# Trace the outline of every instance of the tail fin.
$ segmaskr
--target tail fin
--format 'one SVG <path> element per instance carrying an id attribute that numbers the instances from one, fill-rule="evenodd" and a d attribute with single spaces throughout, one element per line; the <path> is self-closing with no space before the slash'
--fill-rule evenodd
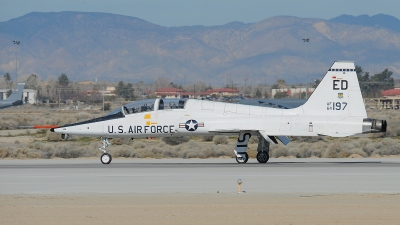
<path id="1" fill-rule="evenodd" d="M 6 100 L 12 101 L 16 101 L 20 100 L 22 101 L 23 94 L 23 90 L 25 85 L 25 83 L 18 83 L 18 84 L 16 88 Z"/>
<path id="2" fill-rule="evenodd" d="M 367 117 L 366 111 L 362 97 L 356 72 L 354 62 L 344 61 L 335 61 L 324 77 L 307 102 L 302 106 L 304 114 L 309 115 L 343 116 Z"/>

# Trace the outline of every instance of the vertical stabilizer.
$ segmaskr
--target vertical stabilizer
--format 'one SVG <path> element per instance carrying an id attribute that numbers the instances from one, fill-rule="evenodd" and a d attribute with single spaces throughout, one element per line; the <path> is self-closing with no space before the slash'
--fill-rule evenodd
<path id="1" fill-rule="evenodd" d="M 18 101 L 18 100 L 22 101 L 24 87 L 25 85 L 25 83 L 18 83 L 18 84 L 15 90 L 13 90 L 11 94 L 6 100 L 9 101 Z"/>
<path id="2" fill-rule="evenodd" d="M 360 117 L 367 117 L 366 111 L 362 97 L 356 72 L 354 62 L 344 61 L 335 61 L 318 86 L 308 100 L 302 107 L 304 114 L 309 115 L 343 116 Z"/>

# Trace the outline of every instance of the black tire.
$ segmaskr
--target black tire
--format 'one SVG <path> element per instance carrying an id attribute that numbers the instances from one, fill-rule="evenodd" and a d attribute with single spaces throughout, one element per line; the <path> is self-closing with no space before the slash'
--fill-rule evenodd
<path id="1" fill-rule="evenodd" d="M 101 162 L 104 164 L 110 164 L 112 160 L 112 156 L 111 155 L 107 153 L 103 153 L 100 158 Z"/>
<path id="2" fill-rule="evenodd" d="M 269 160 L 269 156 L 268 152 L 266 152 L 260 151 L 262 152 L 258 152 L 257 155 L 257 161 L 260 163 L 265 163 Z"/>
<path id="3" fill-rule="evenodd" d="M 236 159 L 237 163 L 247 163 L 248 159 L 248 154 L 246 153 L 239 153 L 245 156 L 240 158 L 242 159 L 239 159 L 237 156 Z"/>

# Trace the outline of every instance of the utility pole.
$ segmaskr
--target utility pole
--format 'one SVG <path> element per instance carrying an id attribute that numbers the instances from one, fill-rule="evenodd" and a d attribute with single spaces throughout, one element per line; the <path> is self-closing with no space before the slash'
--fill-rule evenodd
<path id="1" fill-rule="evenodd" d="M 308 56 L 307 52 L 308 48 L 308 44 L 307 43 L 309 43 L 310 39 L 308 38 L 304 38 L 302 39 L 304 43 L 306 43 L 306 62 L 307 66 L 306 73 L 306 97 L 304 98 L 308 99 Z"/>
<path id="2" fill-rule="evenodd" d="M 17 68 L 18 63 L 17 58 L 18 47 L 20 43 L 20 41 L 16 40 L 13 41 L 14 45 L 16 45 L 16 84 L 18 84 L 18 81 Z"/>

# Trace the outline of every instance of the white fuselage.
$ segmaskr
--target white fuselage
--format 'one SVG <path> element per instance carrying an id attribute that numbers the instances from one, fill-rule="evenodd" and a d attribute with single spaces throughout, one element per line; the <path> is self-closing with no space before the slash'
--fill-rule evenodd
<path id="1" fill-rule="evenodd" d="M 185 108 L 181 109 L 173 109 L 157 110 L 126 115 L 121 118 L 66 127 L 56 128 L 55 132 L 69 134 L 86 136 L 119 137 L 124 138 L 147 137 L 154 137 L 198 135 L 208 135 L 228 133 L 238 133 L 241 131 L 262 131 L 271 136 L 310 136 L 325 135 L 341 137 L 362 133 L 362 122 L 365 117 L 354 117 L 311 115 L 304 115 L 302 106 L 294 109 L 280 109 L 255 106 L 242 105 L 230 103 L 216 102 L 189 99 L 186 103 Z M 197 126 L 193 123 L 189 122 L 193 120 L 197 122 Z M 190 127 L 186 126 L 187 123 Z"/>

